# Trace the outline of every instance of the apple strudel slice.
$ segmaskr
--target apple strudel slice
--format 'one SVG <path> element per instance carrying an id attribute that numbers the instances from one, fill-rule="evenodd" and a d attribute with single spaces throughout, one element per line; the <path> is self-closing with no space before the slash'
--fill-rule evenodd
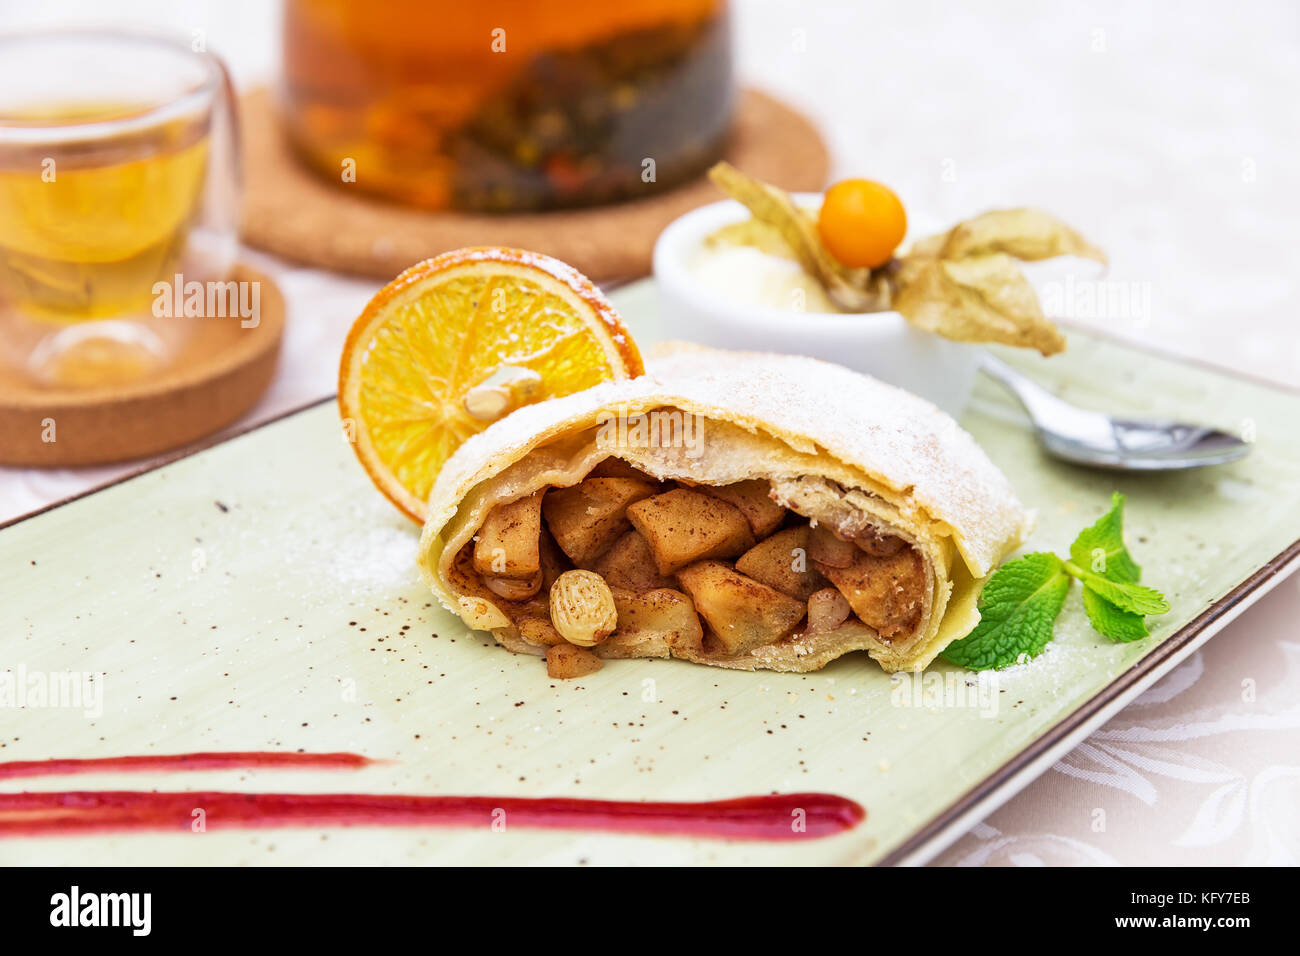
<path id="1" fill-rule="evenodd" d="M 920 669 L 976 625 L 981 582 L 1023 539 L 1032 522 L 1005 477 L 957 422 L 916 396 L 835 365 L 808 358 L 715 350 L 677 344 L 649 363 L 647 375 L 519 409 L 463 444 L 436 480 L 420 545 L 421 574 L 444 605 L 512 651 L 546 656 L 552 676 L 581 676 L 610 658 L 669 657 L 726 668 L 809 672 L 850 651 L 864 650 L 887 671 Z"/>

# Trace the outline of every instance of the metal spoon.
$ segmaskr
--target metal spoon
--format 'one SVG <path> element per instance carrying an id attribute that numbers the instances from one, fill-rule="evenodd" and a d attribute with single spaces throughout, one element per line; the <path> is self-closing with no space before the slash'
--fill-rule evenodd
<path id="1" fill-rule="evenodd" d="M 1116 418 L 1069 404 L 1002 361 L 986 353 L 981 362 L 981 369 L 1013 392 L 1029 415 L 1041 443 L 1050 454 L 1077 464 L 1108 469 L 1154 471 L 1192 468 L 1234 461 L 1246 456 L 1251 446 L 1236 435 L 1208 427 L 1167 421 L 1144 421 Z"/>

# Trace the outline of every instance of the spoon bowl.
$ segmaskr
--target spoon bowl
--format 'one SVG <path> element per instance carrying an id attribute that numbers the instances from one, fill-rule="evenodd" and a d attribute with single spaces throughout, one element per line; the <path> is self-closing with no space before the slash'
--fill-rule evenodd
<path id="1" fill-rule="evenodd" d="M 1251 446 L 1237 435 L 1211 427 L 1165 420 L 1142 420 L 1114 417 L 1069 404 L 997 358 L 986 354 L 981 359 L 980 369 L 1004 385 L 1016 396 L 1030 417 L 1041 445 L 1053 456 L 1087 467 L 1129 471 L 1179 470 L 1226 463 L 1244 458 Z"/>

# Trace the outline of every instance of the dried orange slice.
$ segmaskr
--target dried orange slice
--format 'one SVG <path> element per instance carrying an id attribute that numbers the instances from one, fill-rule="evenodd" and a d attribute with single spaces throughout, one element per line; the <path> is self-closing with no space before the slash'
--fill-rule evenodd
<path id="1" fill-rule="evenodd" d="M 537 253 L 497 247 L 458 249 L 417 264 L 399 275 L 372 299 L 352 327 L 341 355 L 338 398 L 340 411 L 358 457 L 376 486 L 409 517 L 423 522 L 428 494 L 442 465 L 465 440 L 520 405 L 573 393 L 606 381 L 635 377 L 644 371 L 639 351 L 615 310 L 588 279 L 564 263 Z"/>

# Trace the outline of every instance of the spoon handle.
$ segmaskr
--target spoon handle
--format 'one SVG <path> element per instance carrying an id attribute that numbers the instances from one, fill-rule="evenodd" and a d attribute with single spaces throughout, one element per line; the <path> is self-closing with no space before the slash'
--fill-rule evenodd
<path id="1" fill-rule="evenodd" d="M 980 369 L 1011 391 L 1036 423 L 1044 423 L 1077 413 L 1079 409 L 1059 398 L 1003 361 L 986 352 L 981 356 Z"/>

